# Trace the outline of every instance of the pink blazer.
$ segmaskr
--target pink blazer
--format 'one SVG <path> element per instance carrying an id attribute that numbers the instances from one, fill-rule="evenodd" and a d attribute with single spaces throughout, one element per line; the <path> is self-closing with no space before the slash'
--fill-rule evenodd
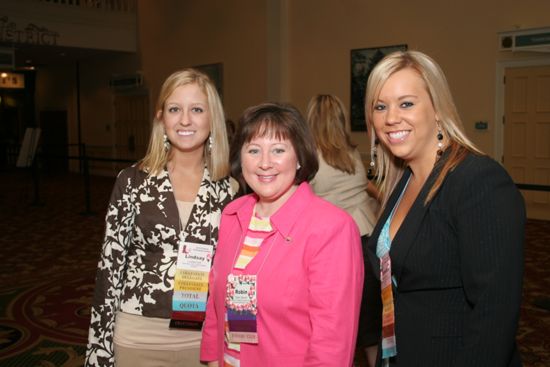
<path id="1" fill-rule="evenodd" d="M 241 344 L 241 367 L 293 366 L 338 367 L 351 366 L 354 354 L 363 281 L 363 259 L 358 229 L 353 219 L 343 210 L 316 196 L 307 183 L 302 183 L 291 197 L 271 218 L 276 233 L 267 239 L 259 253 L 245 269 L 245 273 L 258 274 L 258 345 Z M 210 296 L 208 300 L 201 347 L 201 361 L 217 361 L 223 366 L 225 299 L 226 280 L 241 245 L 243 233 L 247 230 L 257 197 L 252 194 L 240 198 L 227 205 L 222 214 L 218 245 L 210 278 Z"/>

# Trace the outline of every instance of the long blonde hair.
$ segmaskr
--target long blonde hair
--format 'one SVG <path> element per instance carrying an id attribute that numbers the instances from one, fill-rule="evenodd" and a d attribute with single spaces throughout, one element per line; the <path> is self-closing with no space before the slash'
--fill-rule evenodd
<path id="1" fill-rule="evenodd" d="M 468 152 L 483 154 L 470 140 L 463 131 L 463 125 L 453 100 L 449 85 L 443 72 L 437 63 L 424 53 L 417 51 L 397 51 L 386 56 L 375 66 L 370 75 L 367 83 L 365 105 L 366 119 L 371 140 L 371 146 L 375 146 L 376 138 L 373 123 L 373 111 L 383 85 L 394 73 L 407 68 L 414 70 L 423 80 L 435 111 L 439 119 L 439 125 L 444 135 L 448 140 L 448 154 L 442 166 L 439 174 L 429 192 L 425 202 L 426 205 L 436 194 L 447 174 L 451 171 L 464 159 Z M 406 164 L 403 160 L 392 155 L 386 147 L 381 144 L 377 147 L 376 162 L 377 182 L 381 192 L 383 206 L 387 203 L 389 196 L 404 172 Z"/>
<path id="2" fill-rule="evenodd" d="M 325 161 L 331 166 L 346 173 L 351 174 L 355 174 L 355 165 L 353 157 L 353 151 L 356 147 L 351 141 L 349 134 L 350 127 L 350 123 L 343 104 L 339 98 L 333 95 L 329 95 L 319 94 L 312 98 L 308 104 L 307 113 L 307 122 L 313 134 L 317 147 Z"/>
<path id="3" fill-rule="evenodd" d="M 207 98 L 207 106 L 210 117 L 210 136 L 212 140 L 211 149 L 204 148 L 205 161 L 210 172 L 212 180 L 216 181 L 227 176 L 229 172 L 229 148 L 226 129 L 224 113 L 220 98 L 213 83 L 208 76 L 194 69 L 185 69 L 172 73 L 163 84 L 155 108 L 156 113 L 154 119 L 147 152 L 145 156 L 139 163 L 139 168 L 145 170 L 151 175 L 157 175 L 165 168 L 170 156 L 170 148 L 166 150 L 164 146 L 164 129 L 162 117 L 166 101 L 176 88 L 190 84 L 198 85 Z"/>

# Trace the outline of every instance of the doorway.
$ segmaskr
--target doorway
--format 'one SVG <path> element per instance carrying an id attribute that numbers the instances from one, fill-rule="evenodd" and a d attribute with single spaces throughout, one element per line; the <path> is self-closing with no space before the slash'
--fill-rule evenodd
<path id="1" fill-rule="evenodd" d="M 40 125 L 42 130 L 41 135 L 41 143 L 44 168 L 46 172 L 57 173 L 68 172 L 68 158 L 67 111 L 61 110 L 55 110 L 53 111 L 40 111 Z"/>
<path id="2" fill-rule="evenodd" d="M 147 148 L 151 126 L 149 111 L 149 99 L 148 94 L 119 94 L 114 96 L 115 134 L 115 154 L 117 159 L 123 160 L 136 161 L 142 158 L 145 154 Z M 128 165 L 127 161 L 118 164 L 117 170 Z"/>
<path id="3" fill-rule="evenodd" d="M 25 103 L 24 105 L 25 96 L 23 90 L 9 89 L 0 89 L 0 170 L 10 169 L 15 167 L 25 129 Z"/>
<path id="4" fill-rule="evenodd" d="M 550 65 L 539 65 L 535 66 L 511 67 L 504 69 L 504 129 L 503 164 L 516 183 L 540 185 L 550 185 Z M 550 192 L 542 191 L 523 190 L 527 211 L 528 218 L 550 220 Z"/>

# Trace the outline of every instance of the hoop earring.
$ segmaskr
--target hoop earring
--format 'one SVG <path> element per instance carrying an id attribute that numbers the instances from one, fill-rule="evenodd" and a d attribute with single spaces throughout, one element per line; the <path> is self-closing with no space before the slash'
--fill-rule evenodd
<path id="1" fill-rule="evenodd" d="M 443 133 L 438 123 L 437 128 L 438 126 L 437 138 L 438 142 L 437 144 L 438 148 L 436 154 L 436 160 L 439 160 L 443 153 L 443 137 L 444 139 Z"/>
<path id="2" fill-rule="evenodd" d="M 171 144 L 169 140 L 167 135 L 165 133 L 163 136 L 163 140 L 164 150 L 167 151 L 170 149 Z"/>

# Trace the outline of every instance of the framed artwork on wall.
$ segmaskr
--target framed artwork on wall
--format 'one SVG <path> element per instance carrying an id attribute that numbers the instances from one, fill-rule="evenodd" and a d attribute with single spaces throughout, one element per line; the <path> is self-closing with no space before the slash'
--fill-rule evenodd
<path id="1" fill-rule="evenodd" d="M 212 81 L 216 87 L 222 101 L 223 101 L 223 63 L 212 63 L 214 64 L 209 64 L 194 66 L 193 68 L 198 70 L 209 76 Z"/>
<path id="2" fill-rule="evenodd" d="M 371 48 L 351 49 L 351 84 L 350 119 L 352 131 L 366 131 L 364 104 L 366 85 L 369 75 L 373 68 L 383 57 L 392 52 L 402 50 L 407 50 L 407 44 L 388 46 Z"/>

